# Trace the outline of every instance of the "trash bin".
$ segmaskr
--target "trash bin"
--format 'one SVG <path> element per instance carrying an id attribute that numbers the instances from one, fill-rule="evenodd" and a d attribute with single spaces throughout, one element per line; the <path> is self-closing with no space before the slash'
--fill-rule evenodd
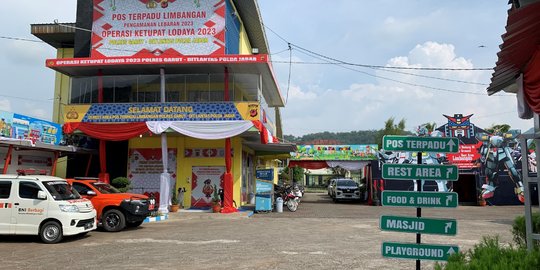
<path id="1" fill-rule="evenodd" d="M 283 212 L 283 199 L 281 197 L 277 197 L 279 198 L 276 198 L 276 212 L 280 213 Z"/>
<path id="2" fill-rule="evenodd" d="M 255 204 L 255 194 L 251 192 L 251 194 L 250 192 L 248 196 L 249 200 L 249 204 Z"/>

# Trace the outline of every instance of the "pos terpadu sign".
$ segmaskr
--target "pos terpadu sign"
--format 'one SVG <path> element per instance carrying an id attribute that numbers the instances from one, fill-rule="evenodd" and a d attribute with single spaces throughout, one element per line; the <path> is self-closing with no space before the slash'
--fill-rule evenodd
<path id="1" fill-rule="evenodd" d="M 382 249 L 382 256 L 385 257 L 398 258 L 409 259 L 432 260 L 447 261 L 449 256 L 459 251 L 459 247 L 450 245 L 439 245 L 423 244 L 407 243 L 383 242 Z"/>
<path id="2" fill-rule="evenodd" d="M 414 164 L 397 164 L 385 163 L 382 167 L 382 179 L 407 180 L 412 180 L 416 179 L 421 180 L 434 180 L 457 181 L 459 176 L 458 167 L 455 165 L 430 165 L 420 164 L 422 165 Z"/>
<path id="3" fill-rule="evenodd" d="M 459 140 L 456 138 L 428 137 L 400 136 L 388 135 L 383 136 L 383 150 L 400 151 L 423 152 L 450 153 L 457 153 L 459 150 Z"/>

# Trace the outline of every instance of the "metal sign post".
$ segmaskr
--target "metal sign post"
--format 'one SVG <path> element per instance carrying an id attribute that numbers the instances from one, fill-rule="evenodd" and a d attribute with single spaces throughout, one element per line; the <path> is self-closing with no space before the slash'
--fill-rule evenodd
<path id="1" fill-rule="evenodd" d="M 458 197 L 456 192 L 423 192 L 422 182 L 426 180 L 443 181 L 457 181 L 459 176 L 458 166 L 452 165 L 430 165 L 422 164 L 422 152 L 449 153 L 457 153 L 459 149 L 459 142 L 457 138 L 422 137 L 404 136 L 383 136 L 383 146 L 384 150 L 417 152 L 417 164 L 382 164 L 382 179 L 416 181 L 417 192 L 403 191 L 382 191 L 382 206 L 393 206 L 416 207 L 416 217 L 389 216 L 383 215 L 380 220 L 380 230 L 416 233 L 416 243 L 403 243 L 383 242 L 382 249 L 383 257 L 403 258 L 416 260 L 416 269 L 421 270 L 421 260 L 447 260 L 450 255 L 459 251 L 458 246 L 440 245 L 427 245 L 421 243 L 423 233 L 428 234 L 453 235 L 457 234 L 457 221 L 453 219 L 436 219 L 422 218 L 422 207 L 456 208 L 458 204 Z"/>

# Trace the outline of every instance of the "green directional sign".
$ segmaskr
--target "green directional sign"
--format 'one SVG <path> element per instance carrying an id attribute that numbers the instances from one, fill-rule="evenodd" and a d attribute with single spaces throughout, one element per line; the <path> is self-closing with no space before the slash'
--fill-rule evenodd
<path id="1" fill-rule="evenodd" d="M 401 151 L 424 152 L 451 153 L 457 153 L 459 150 L 459 140 L 456 138 L 428 137 L 401 136 L 389 135 L 385 135 L 383 138 L 383 150 Z"/>
<path id="2" fill-rule="evenodd" d="M 454 219 L 441 219 L 425 218 L 415 217 L 393 216 L 383 215 L 380 219 L 380 226 L 381 230 L 386 231 L 392 231 L 414 233 L 428 234 L 449 235 L 456 235 L 457 231 L 457 221 Z"/>
<path id="3" fill-rule="evenodd" d="M 383 242 L 382 247 L 382 257 L 399 258 L 421 260 L 430 260 L 447 261 L 449 256 L 460 251 L 458 246 L 444 245 L 421 244 L 388 242 Z"/>
<path id="4" fill-rule="evenodd" d="M 382 167 L 382 179 L 405 180 L 436 180 L 457 181 L 459 173 L 457 165 L 430 165 L 420 164 L 422 165 L 414 164 L 397 164 L 385 163 Z"/>
<path id="5" fill-rule="evenodd" d="M 454 192 L 425 192 L 403 191 L 383 191 L 381 204 L 384 206 L 392 206 L 415 207 L 422 207 L 445 208 L 456 208 L 458 205 L 458 194 Z"/>

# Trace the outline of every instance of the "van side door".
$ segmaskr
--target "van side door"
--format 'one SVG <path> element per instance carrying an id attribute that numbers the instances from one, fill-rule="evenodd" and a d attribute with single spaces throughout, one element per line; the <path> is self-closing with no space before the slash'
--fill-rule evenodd
<path id="1" fill-rule="evenodd" d="M 0 179 L 0 234 L 14 234 L 14 229 L 11 224 L 13 207 L 14 197 L 12 190 L 13 185 L 13 181 L 9 180 Z"/>
<path id="2" fill-rule="evenodd" d="M 18 185 L 18 194 L 19 200 L 14 205 L 15 210 L 14 214 L 16 221 L 16 225 L 15 234 L 38 234 L 40 223 L 47 217 L 49 200 L 38 199 L 38 191 L 43 190 L 48 194 L 50 194 L 35 181 L 20 181 Z"/>

